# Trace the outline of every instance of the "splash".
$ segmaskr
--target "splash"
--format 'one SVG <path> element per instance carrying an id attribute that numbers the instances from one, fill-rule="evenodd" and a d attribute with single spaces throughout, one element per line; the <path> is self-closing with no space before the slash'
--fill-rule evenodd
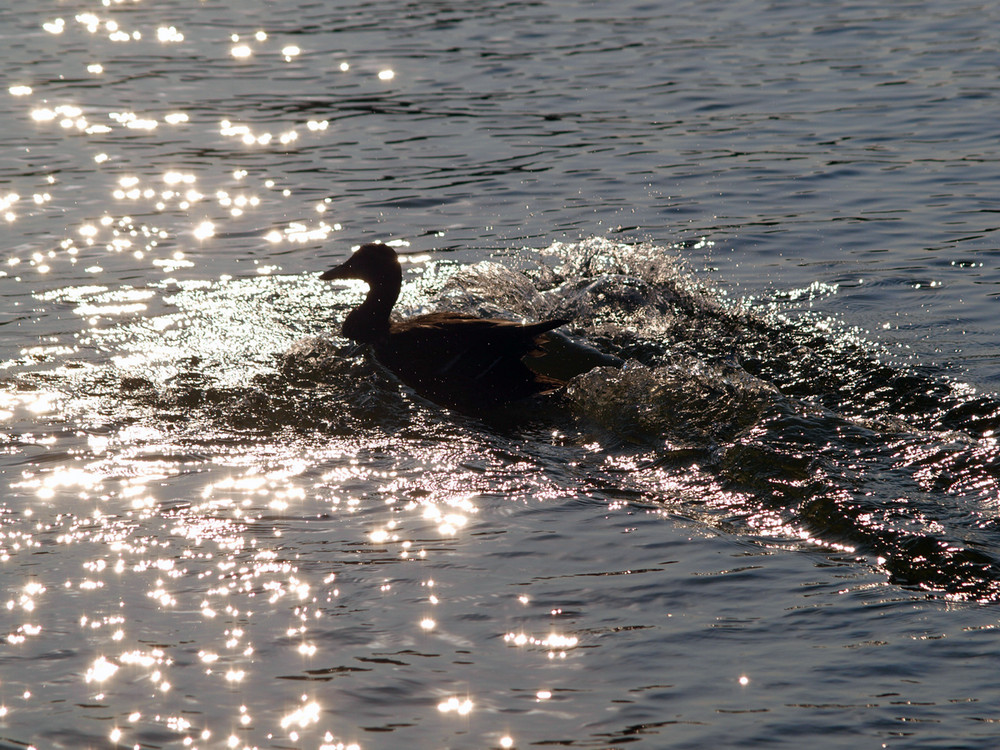
<path id="1" fill-rule="evenodd" d="M 87 331 L 74 351 L 47 351 L 21 363 L 4 406 L 9 424 L 21 408 L 54 420 L 78 420 L 115 437 L 102 443 L 105 453 L 117 451 L 117 471 L 124 471 L 135 454 L 213 455 L 236 442 L 257 441 L 257 450 L 274 451 L 272 440 L 293 431 L 319 443 L 334 437 L 375 446 L 395 435 L 434 440 L 472 429 L 475 442 L 489 446 L 500 435 L 532 436 L 520 449 L 553 466 L 584 454 L 582 483 L 643 502 L 681 508 L 685 514 L 769 546 L 823 550 L 884 571 L 892 582 L 953 599 L 1000 599 L 996 499 L 1000 491 L 1000 402 L 928 368 L 894 363 L 870 341 L 834 321 L 788 320 L 775 305 L 735 304 L 682 267 L 680 249 L 593 241 L 557 243 L 523 264 L 427 262 L 411 265 L 400 303 L 402 315 L 443 308 L 514 318 L 568 317 L 567 335 L 600 351 L 609 362 L 573 379 L 562 394 L 506 423 L 488 424 L 455 416 L 411 394 L 361 349 L 330 332 L 364 290 L 326 288 L 311 277 L 263 276 L 186 284 L 168 282 L 140 290 L 80 287 L 47 293 L 45 300 L 70 303 Z M 129 425 L 145 425 L 141 449 Z"/>

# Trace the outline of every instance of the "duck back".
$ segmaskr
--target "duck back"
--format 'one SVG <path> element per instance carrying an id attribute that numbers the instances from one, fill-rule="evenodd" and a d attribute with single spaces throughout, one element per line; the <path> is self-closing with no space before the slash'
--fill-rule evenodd
<path id="1" fill-rule="evenodd" d="M 538 353 L 545 332 L 564 324 L 565 320 L 552 320 L 526 325 L 504 320 L 484 319 L 458 313 L 439 312 L 392 323 L 387 337 L 375 343 L 375 356 L 405 383 L 429 400 L 466 411 L 488 411 L 510 402 L 560 388 L 565 382 L 533 372 L 524 359 Z"/>

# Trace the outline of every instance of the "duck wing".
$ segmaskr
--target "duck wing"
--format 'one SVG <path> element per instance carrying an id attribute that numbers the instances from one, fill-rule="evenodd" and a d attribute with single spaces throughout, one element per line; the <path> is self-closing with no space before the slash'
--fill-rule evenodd
<path id="1" fill-rule="evenodd" d="M 392 324 L 387 338 L 375 346 L 376 357 L 405 383 L 422 395 L 436 402 L 468 411 L 484 411 L 518 399 L 553 390 L 563 385 L 562 381 L 533 372 L 523 361 L 526 356 L 537 353 L 544 333 L 566 323 L 566 320 L 551 320 L 525 325 L 505 320 L 479 318 L 465 314 L 444 312 L 425 315 Z"/>

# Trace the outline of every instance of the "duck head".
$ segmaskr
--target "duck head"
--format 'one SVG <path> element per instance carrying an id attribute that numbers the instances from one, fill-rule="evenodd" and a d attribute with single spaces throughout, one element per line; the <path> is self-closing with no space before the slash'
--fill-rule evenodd
<path id="1" fill-rule="evenodd" d="M 342 264 L 321 274 L 320 280 L 351 279 L 361 280 L 373 287 L 388 280 L 401 276 L 401 270 L 396 252 L 390 246 L 380 243 L 368 243 L 363 245 L 346 261 Z"/>
<path id="2" fill-rule="evenodd" d="M 368 243 L 363 245 L 344 263 L 319 275 L 321 280 L 355 279 L 368 283 L 369 290 L 366 300 L 345 319 L 342 330 L 345 337 L 364 343 L 375 343 L 388 336 L 390 314 L 401 289 L 402 273 L 396 252 L 390 246 L 379 243 Z"/>

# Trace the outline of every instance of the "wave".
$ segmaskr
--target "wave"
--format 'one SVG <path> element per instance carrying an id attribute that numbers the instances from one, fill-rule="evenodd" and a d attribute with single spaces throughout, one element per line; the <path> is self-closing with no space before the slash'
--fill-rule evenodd
<path id="1" fill-rule="evenodd" d="M 778 305 L 731 302 L 682 269 L 682 249 L 594 240 L 554 244 L 523 262 L 428 263 L 408 277 L 401 303 L 405 315 L 437 307 L 514 318 L 571 317 L 566 335 L 596 348 L 621 365 L 603 365 L 573 379 L 563 393 L 505 423 L 482 423 L 442 411 L 401 386 L 364 351 L 329 332 L 363 292 L 324 286 L 311 276 L 240 279 L 153 290 L 161 306 L 123 312 L 112 326 L 89 329 L 73 356 L 46 363 L 24 363 L 7 380 L 11 388 L 60 388 L 67 394 L 60 418 L 120 423 L 149 420 L 192 436 L 277 435 L 293 430 L 331 436 L 453 436 L 477 430 L 484 442 L 508 441 L 512 450 L 535 451 L 553 472 L 587 446 L 584 483 L 633 502 L 655 504 L 770 546 L 816 549 L 882 570 L 895 584 L 955 600 L 1000 601 L 1000 443 L 1000 398 L 978 392 L 938 368 L 892 361 L 873 341 L 833 320 L 786 318 Z M 93 315 L 94 303 L 136 298 L 134 291 L 97 288 L 50 292 L 50 299 Z"/>
<path id="2" fill-rule="evenodd" d="M 953 599 L 996 600 L 1000 591 L 997 509 L 1000 469 L 996 437 L 1000 402 L 992 394 L 981 394 L 928 365 L 916 367 L 884 362 L 876 345 L 827 321 L 791 322 L 773 310 L 721 305 L 714 295 L 685 281 L 674 262 L 658 248 L 584 246 L 558 249 L 574 288 L 594 268 L 628 277 L 626 288 L 643 292 L 595 318 L 595 330 L 621 354 L 631 353 L 639 359 L 618 371 L 599 370 L 577 379 L 569 390 L 580 412 L 620 435 L 652 442 L 662 439 L 665 452 L 678 445 L 696 449 L 689 462 L 649 471 L 651 495 L 696 468 L 704 491 L 700 502 L 747 532 L 848 552 L 884 570 L 894 582 Z M 624 324 L 608 326 L 619 315 Z"/>

